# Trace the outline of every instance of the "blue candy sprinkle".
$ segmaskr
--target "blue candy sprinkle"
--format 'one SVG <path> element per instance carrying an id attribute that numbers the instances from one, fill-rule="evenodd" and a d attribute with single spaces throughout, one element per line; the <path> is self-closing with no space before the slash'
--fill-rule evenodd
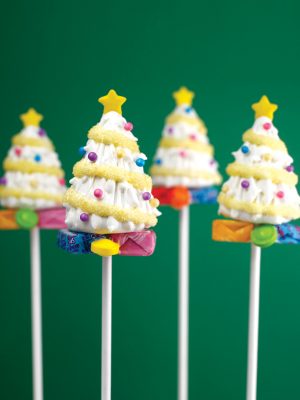
<path id="1" fill-rule="evenodd" d="M 86 154 L 86 151 L 84 147 L 80 147 L 79 149 L 79 153 L 82 157 L 83 156 Z"/>
<path id="2" fill-rule="evenodd" d="M 138 167 L 143 167 L 145 164 L 145 160 L 141 158 L 137 158 L 135 162 Z"/>
<path id="3" fill-rule="evenodd" d="M 35 155 L 34 159 L 36 162 L 40 162 L 42 158 L 40 155 Z"/>
<path id="4" fill-rule="evenodd" d="M 192 107 L 187 107 L 186 109 L 185 107 L 185 112 L 190 113 L 192 111 Z"/>
<path id="5" fill-rule="evenodd" d="M 156 164 L 160 165 L 162 162 L 160 158 L 156 158 L 158 159 L 154 160 L 155 164 Z"/>
<path id="6" fill-rule="evenodd" d="M 249 153 L 250 150 L 248 146 L 244 145 L 243 147 L 242 145 L 241 151 L 245 154 Z"/>

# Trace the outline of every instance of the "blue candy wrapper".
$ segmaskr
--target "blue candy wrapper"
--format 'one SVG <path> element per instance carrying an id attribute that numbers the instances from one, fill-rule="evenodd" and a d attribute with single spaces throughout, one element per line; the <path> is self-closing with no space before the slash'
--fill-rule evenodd
<path id="1" fill-rule="evenodd" d="M 276 226 L 278 233 L 277 243 L 284 244 L 300 244 L 300 227 L 291 224 L 285 223 L 287 224 L 283 224 Z"/>
<path id="2" fill-rule="evenodd" d="M 189 189 L 190 194 L 191 198 L 191 204 L 215 204 L 217 203 L 218 191 L 215 187 L 207 187 L 209 188 L 195 189 Z"/>
<path id="3" fill-rule="evenodd" d="M 102 237 L 106 237 L 104 235 L 87 233 L 81 232 L 73 232 L 66 230 L 62 230 L 58 232 L 57 242 L 58 246 L 62 249 L 70 253 L 77 254 L 87 254 L 91 253 L 91 243 L 97 239 Z"/>

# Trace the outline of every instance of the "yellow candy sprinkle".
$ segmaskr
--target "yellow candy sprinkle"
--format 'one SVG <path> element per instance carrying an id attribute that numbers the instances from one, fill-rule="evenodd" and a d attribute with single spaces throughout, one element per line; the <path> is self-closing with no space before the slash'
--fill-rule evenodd
<path id="1" fill-rule="evenodd" d="M 117 152 L 117 157 L 120 158 L 126 157 L 125 156 L 126 154 L 124 150 L 122 149 L 118 149 Z"/>
<path id="2" fill-rule="evenodd" d="M 152 198 L 149 203 L 150 203 L 150 204 L 153 208 L 157 208 L 158 207 L 160 203 L 158 199 L 154 198 Z"/>
<path id="3" fill-rule="evenodd" d="M 96 254 L 102 256 L 110 256 L 119 254 L 119 248 L 120 248 L 119 244 L 112 241 L 113 240 L 105 239 L 102 239 L 92 242 L 91 247 L 91 251 Z"/>

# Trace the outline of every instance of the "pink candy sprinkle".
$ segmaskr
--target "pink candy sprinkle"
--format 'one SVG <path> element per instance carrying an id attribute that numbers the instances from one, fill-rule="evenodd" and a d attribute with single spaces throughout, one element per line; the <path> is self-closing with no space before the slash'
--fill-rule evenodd
<path id="1" fill-rule="evenodd" d="M 197 140 L 197 138 L 196 134 L 192 134 L 189 136 L 191 140 Z"/>
<path id="2" fill-rule="evenodd" d="M 97 189 L 95 189 L 94 192 L 94 196 L 99 199 L 102 199 L 104 195 L 103 191 L 99 188 Z"/>
<path id="3" fill-rule="evenodd" d="M 282 191 L 278 191 L 280 192 L 277 192 L 276 196 L 281 199 L 284 197 L 284 192 Z"/>
<path id="4" fill-rule="evenodd" d="M 15 148 L 15 154 L 18 156 L 20 156 L 22 151 L 20 148 Z"/>
<path id="5" fill-rule="evenodd" d="M 263 124 L 263 128 L 266 130 L 267 130 L 271 129 L 272 125 L 271 123 L 267 122 Z"/>
<path id="6" fill-rule="evenodd" d="M 132 131 L 133 129 L 133 124 L 131 122 L 127 122 L 126 124 L 125 122 L 124 129 L 128 131 Z"/>
<path id="7" fill-rule="evenodd" d="M 185 157 L 187 156 L 187 152 L 185 150 L 181 150 L 179 153 L 180 156 L 184 158 Z"/>
<path id="8" fill-rule="evenodd" d="M 60 185 L 64 186 L 65 184 L 65 180 L 66 179 L 63 178 L 59 179 L 59 181 Z"/>

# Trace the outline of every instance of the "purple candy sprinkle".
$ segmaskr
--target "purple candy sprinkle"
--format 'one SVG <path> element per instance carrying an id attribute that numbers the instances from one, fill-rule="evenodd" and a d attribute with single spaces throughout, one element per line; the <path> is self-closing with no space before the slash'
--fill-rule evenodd
<path id="1" fill-rule="evenodd" d="M 45 136 L 46 136 L 46 131 L 42 128 L 40 128 L 38 132 L 38 135 L 42 137 Z"/>
<path id="2" fill-rule="evenodd" d="M 0 180 L 0 185 L 6 185 L 7 183 L 7 179 L 5 177 L 1 177 Z"/>
<path id="3" fill-rule="evenodd" d="M 80 220 L 83 222 L 87 222 L 89 219 L 89 215 L 85 213 L 82 213 L 80 216 Z"/>
<path id="4" fill-rule="evenodd" d="M 88 157 L 91 162 L 95 162 L 97 159 L 97 154 L 94 152 L 90 152 L 88 155 Z"/>
<path id="5" fill-rule="evenodd" d="M 245 180 L 244 179 L 241 183 L 242 188 L 247 189 L 248 189 L 250 185 L 249 181 Z"/>
<path id="6" fill-rule="evenodd" d="M 168 128 L 168 133 L 171 134 L 173 134 L 173 128 L 171 127 Z"/>
<path id="7" fill-rule="evenodd" d="M 150 200 L 151 196 L 151 193 L 147 192 L 144 192 L 142 196 L 144 201 Z"/>
<path id="8" fill-rule="evenodd" d="M 286 166 L 286 170 L 289 172 L 293 172 L 294 171 L 294 167 L 291 165 L 287 167 Z"/>

